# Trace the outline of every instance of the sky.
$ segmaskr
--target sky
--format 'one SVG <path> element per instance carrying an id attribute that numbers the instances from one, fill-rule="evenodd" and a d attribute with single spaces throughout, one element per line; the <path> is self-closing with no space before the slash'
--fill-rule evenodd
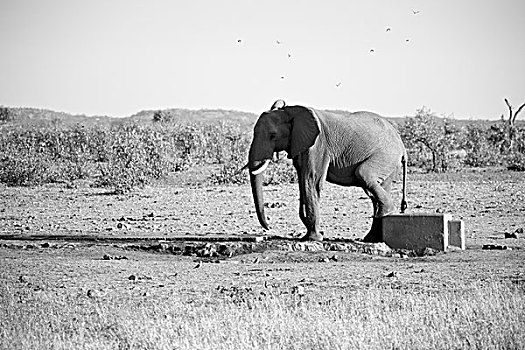
<path id="1" fill-rule="evenodd" d="M 284 99 L 288 105 L 300 104 L 321 109 L 367 110 L 391 117 L 411 116 L 423 105 L 438 115 L 459 119 L 497 119 L 509 112 L 503 99 L 507 98 L 516 107 L 525 102 L 525 0 L 378 0 L 364 1 L 342 0 L 89 0 L 0 0 L 0 105 L 12 107 L 33 107 L 86 115 L 128 116 L 143 110 L 171 108 L 208 109 L 218 108 L 260 113 L 268 109 L 276 99 Z"/>

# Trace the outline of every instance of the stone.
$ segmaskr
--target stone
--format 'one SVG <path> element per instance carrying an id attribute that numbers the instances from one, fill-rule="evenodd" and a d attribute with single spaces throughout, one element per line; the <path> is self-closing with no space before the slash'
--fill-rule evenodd
<path id="1" fill-rule="evenodd" d="M 417 250 L 426 248 L 430 248 L 445 251 L 449 243 L 449 232 L 448 223 L 452 217 L 448 214 L 434 213 L 416 213 L 414 214 L 394 214 L 383 217 L 381 221 L 381 226 L 382 240 L 390 247 L 394 249 L 404 249 Z"/>
<path id="2" fill-rule="evenodd" d="M 27 277 L 28 276 L 22 275 L 20 276 L 19 277 L 19 281 L 23 283 L 28 283 L 29 281 Z"/>
<path id="3" fill-rule="evenodd" d="M 322 243 L 320 242 L 305 242 L 304 245 L 304 250 L 307 251 L 323 251 L 324 249 L 324 247 Z"/>
<path id="4" fill-rule="evenodd" d="M 519 239 L 519 235 L 517 231 L 519 230 L 516 230 L 516 231 L 512 233 L 506 232 L 505 231 L 504 236 L 507 240 L 508 238 L 513 239 Z"/>
<path id="5" fill-rule="evenodd" d="M 117 228 L 120 229 L 128 229 L 129 227 L 126 223 L 120 222 L 117 223 Z"/>
<path id="6" fill-rule="evenodd" d="M 507 247 L 508 246 L 503 245 L 491 244 L 486 244 L 482 246 L 483 251 L 484 250 L 512 250 Z"/>
<path id="7" fill-rule="evenodd" d="M 465 233 L 464 222 L 461 220 L 451 220 L 448 222 L 449 242 L 449 246 L 459 247 L 462 251 L 466 249 L 465 242 Z"/>

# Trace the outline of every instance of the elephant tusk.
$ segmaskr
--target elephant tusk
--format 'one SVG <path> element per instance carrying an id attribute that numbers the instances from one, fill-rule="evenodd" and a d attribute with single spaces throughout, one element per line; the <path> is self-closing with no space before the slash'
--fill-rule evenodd
<path id="1" fill-rule="evenodd" d="M 271 160 L 267 159 L 260 168 L 257 169 L 251 172 L 252 175 L 257 175 L 265 171 L 267 167 Z"/>

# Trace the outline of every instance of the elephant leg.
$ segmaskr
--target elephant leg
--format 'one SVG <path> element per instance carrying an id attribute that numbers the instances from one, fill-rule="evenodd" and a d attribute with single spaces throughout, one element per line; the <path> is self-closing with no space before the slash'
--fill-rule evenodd
<path id="1" fill-rule="evenodd" d="M 374 213 L 374 218 L 380 218 L 389 214 L 395 211 L 394 205 L 390 195 L 391 175 L 384 180 L 381 180 L 376 174 L 373 167 L 364 162 L 363 164 L 356 169 L 356 174 L 366 192 L 371 194 L 371 198 L 375 198 L 377 208 Z"/>
<path id="2" fill-rule="evenodd" d="M 299 215 L 303 223 L 306 227 L 307 231 L 306 235 L 300 239 L 306 241 L 308 240 L 322 241 L 323 237 L 319 230 L 320 222 L 320 212 L 319 207 L 320 199 L 320 195 L 323 183 L 328 167 L 328 163 L 319 165 L 319 162 L 315 162 L 311 160 L 306 160 L 309 162 L 301 166 L 296 166 L 299 176 L 300 198 L 300 206 Z"/>
<path id="3" fill-rule="evenodd" d="M 392 180 L 392 176 L 389 176 L 388 178 L 381 182 L 379 178 L 375 176 L 372 168 L 366 165 L 362 165 L 357 169 L 356 173 L 363 185 L 365 191 L 372 201 L 374 209 L 373 220 L 371 229 L 363 239 L 366 242 L 382 242 L 382 217 L 386 216 L 394 211 L 394 206 L 390 194 Z"/>

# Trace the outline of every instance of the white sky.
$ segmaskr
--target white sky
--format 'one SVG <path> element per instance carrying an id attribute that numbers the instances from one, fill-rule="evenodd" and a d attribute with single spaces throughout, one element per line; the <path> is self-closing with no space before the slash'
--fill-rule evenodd
<path id="1" fill-rule="evenodd" d="M 45 108 L 79 114 L 127 116 L 144 109 L 179 108 L 223 108 L 259 113 L 269 108 L 275 99 L 282 98 L 289 104 L 302 104 L 325 109 L 370 110 L 388 116 L 413 115 L 423 104 L 439 115 L 460 118 L 496 119 L 507 112 L 504 97 L 517 107 L 525 101 L 525 0 L 384 0 L 362 1 L 338 0 L 230 0 L 226 1 L 212 0 L 0 0 L 0 105 Z"/>

